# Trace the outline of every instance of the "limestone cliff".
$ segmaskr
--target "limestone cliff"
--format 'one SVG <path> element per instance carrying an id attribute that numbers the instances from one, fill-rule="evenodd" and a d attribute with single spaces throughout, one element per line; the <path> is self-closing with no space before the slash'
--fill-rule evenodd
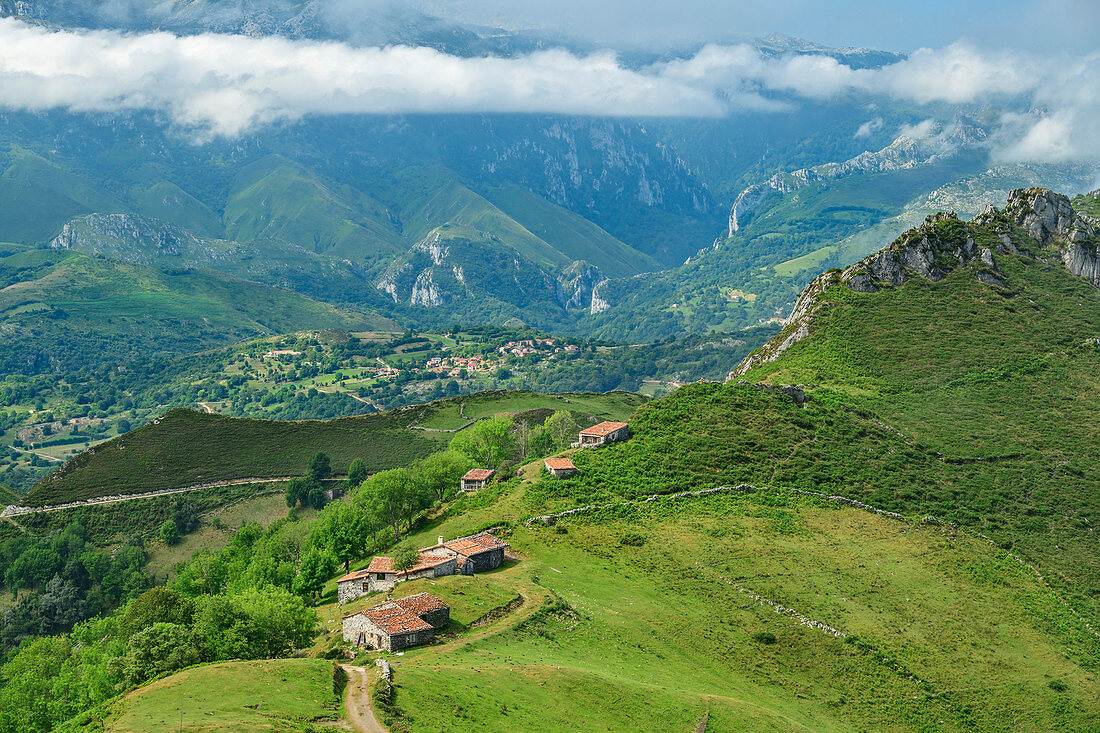
<path id="1" fill-rule="evenodd" d="M 489 299 L 515 307 L 531 306 L 561 312 L 595 309 L 599 301 L 597 292 L 608 279 L 598 268 L 584 261 L 574 261 L 559 272 L 532 262 L 494 236 L 468 227 L 445 225 L 431 231 L 406 254 L 394 260 L 375 283 L 375 287 L 389 296 L 395 304 L 429 308 L 456 307 L 461 303 Z"/>
<path id="2" fill-rule="evenodd" d="M 906 232 L 888 246 L 841 271 L 831 270 L 818 276 L 802 291 L 781 333 L 749 356 L 729 376 L 738 378 L 755 366 L 773 361 L 789 348 L 809 335 L 814 316 L 830 304 L 820 300 L 820 295 L 833 286 L 842 285 L 858 292 L 872 293 L 884 288 L 900 286 L 916 276 L 937 282 L 959 267 L 971 267 L 979 281 L 991 287 L 1006 287 L 1006 282 L 996 260 L 997 255 L 1016 255 L 1038 259 L 1044 262 L 1059 261 L 1072 273 L 1100 288 L 1100 258 L 1098 254 L 1100 223 L 1087 213 L 1075 210 L 1069 198 L 1042 188 L 1011 190 L 1004 210 L 989 206 L 969 222 L 964 222 L 951 212 L 927 217 L 922 225 Z"/>
<path id="3" fill-rule="evenodd" d="M 740 230 L 753 212 L 805 186 L 860 175 L 908 169 L 942 161 L 959 152 L 979 146 L 984 142 L 987 133 L 981 128 L 961 118 L 949 124 L 919 133 L 910 132 L 899 135 L 891 144 L 877 151 L 867 151 L 842 162 L 834 162 L 788 172 L 777 173 L 766 181 L 750 186 L 739 193 L 730 209 L 727 236 L 732 237 Z"/>

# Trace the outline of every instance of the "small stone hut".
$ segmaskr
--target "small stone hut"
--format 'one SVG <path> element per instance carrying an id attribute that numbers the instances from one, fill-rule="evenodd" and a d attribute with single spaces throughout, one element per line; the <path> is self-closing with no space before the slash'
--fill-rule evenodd
<path id="1" fill-rule="evenodd" d="M 571 460 L 564 458 L 549 458 L 544 460 L 544 465 L 551 475 L 556 478 L 563 478 L 574 474 L 578 470 Z"/>
<path id="2" fill-rule="evenodd" d="M 345 616 L 343 620 L 343 639 L 354 646 L 389 651 L 394 651 L 431 642 L 437 629 L 443 628 L 449 621 L 449 606 L 441 599 L 429 593 L 422 593 L 382 603 L 355 614 Z"/>
<path id="3" fill-rule="evenodd" d="M 409 580 L 459 574 L 471 574 L 499 567 L 503 563 L 505 550 L 509 545 L 486 531 L 446 542 L 441 535 L 436 545 L 419 549 L 417 564 L 407 570 L 395 570 L 392 557 L 374 556 L 367 568 L 349 573 L 337 580 L 338 603 L 343 604 L 369 593 L 392 590 L 396 584 Z"/>
<path id="4" fill-rule="evenodd" d="M 421 553 L 445 553 L 455 558 L 458 572 L 464 574 L 471 574 L 497 568 L 503 563 L 505 549 L 509 547 L 507 543 L 487 532 L 482 532 L 477 534 L 446 541 L 440 536 L 436 545 L 420 549 Z"/>
<path id="5" fill-rule="evenodd" d="M 397 583 L 422 578 L 431 578 L 457 574 L 457 558 L 448 552 L 427 553 L 422 551 L 419 555 L 416 564 L 406 570 L 398 570 L 394 566 L 392 557 L 375 556 L 366 569 L 349 573 L 337 581 L 338 603 L 345 603 L 368 593 L 391 590 Z"/>
<path id="6" fill-rule="evenodd" d="M 629 427 L 627 423 L 605 421 L 580 431 L 578 445 L 585 447 L 591 447 L 603 445 L 610 442 L 624 440 L 629 437 Z"/>
<path id="7" fill-rule="evenodd" d="M 471 469 L 461 478 L 460 491 L 476 491 L 481 489 L 496 472 L 490 469 Z"/>

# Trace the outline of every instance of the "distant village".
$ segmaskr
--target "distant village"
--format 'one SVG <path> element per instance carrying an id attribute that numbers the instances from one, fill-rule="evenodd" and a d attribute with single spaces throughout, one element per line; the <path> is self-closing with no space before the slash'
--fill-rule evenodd
<path id="1" fill-rule="evenodd" d="M 397 585 L 410 581 L 460 575 L 468 576 L 498 568 L 508 559 L 509 544 L 489 531 L 449 540 L 439 535 L 436 544 L 417 550 L 415 559 L 400 568 L 392 556 L 374 556 L 365 568 L 349 572 L 337 580 L 337 602 L 342 605 L 371 594 L 392 592 Z M 445 601 L 430 593 L 424 592 L 401 598 L 391 598 L 342 618 L 342 637 L 351 647 L 387 651 L 396 651 L 433 642 L 436 632 L 447 626 L 450 619 L 450 608 Z M 574 448 L 593 448 L 629 438 L 628 423 L 605 421 L 579 431 Z M 460 480 L 460 492 L 477 492 L 496 476 L 492 469 L 471 469 Z M 569 458 L 553 457 L 542 460 L 546 471 L 555 478 L 565 478 L 579 471 Z"/>
<path id="2" fill-rule="evenodd" d="M 421 363 L 414 359 L 404 368 L 392 366 L 381 358 L 374 363 L 364 363 L 359 369 L 363 377 L 378 379 L 395 378 L 402 374 L 415 375 L 423 379 L 454 378 L 465 378 L 479 374 L 487 375 L 519 359 L 530 356 L 550 357 L 557 354 L 576 354 L 581 350 L 579 345 L 561 342 L 554 338 L 533 338 L 509 341 L 496 348 L 492 354 L 476 354 L 468 356 L 432 356 Z M 271 349 L 262 355 L 263 361 L 298 362 L 305 352 L 293 349 Z"/>

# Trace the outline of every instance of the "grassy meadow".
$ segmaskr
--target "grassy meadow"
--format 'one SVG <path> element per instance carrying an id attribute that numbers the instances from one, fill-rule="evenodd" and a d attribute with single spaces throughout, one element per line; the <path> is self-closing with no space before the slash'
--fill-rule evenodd
<path id="1" fill-rule="evenodd" d="M 232 731 L 236 733 L 257 733 L 269 731 L 314 731 L 331 730 L 331 723 L 339 718 L 342 705 L 333 690 L 333 662 L 317 659 L 277 659 L 242 662 L 228 662 L 195 667 L 147 685 L 126 696 L 119 704 L 103 730 L 113 733 L 159 733 L 176 730 L 197 732 Z"/>
<path id="2" fill-rule="evenodd" d="M 396 692 L 385 719 L 394 731 L 501 730 L 691 730 L 705 719 L 709 730 L 1050 730 L 1086 730 L 1097 721 L 1091 702 L 1100 689 L 1097 666 L 1100 642 L 1026 566 L 981 538 L 941 526 L 912 524 L 781 491 L 613 505 L 548 527 L 516 525 L 507 538 L 521 560 L 482 576 L 439 579 L 398 588 L 400 595 L 426 589 L 460 605 L 459 588 L 486 606 L 519 594 L 525 602 L 506 617 L 391 658 Z M 465 514 L 425 528 L 413 541 L 429 543 L 436 533 L 459 534 L 475 519 Z M 513 480 L 496 500 L 497 508 L 524 503 L 523 495 L 538 486 Z M 752 593 L 841 632 L 843 637 L 802 624 L 793 614 L 778 613 Z M 322 616 L 333 620 L 349 607 L 321 606 Z M 495 599 L 486 600 L 487 584 L 500 586 Z M 461 609 L 462 621 L 481 610 Z"/>
<path id="3" fill-rule="evenodd" d="M 894 510 L 931 513 L 972 526 L 1032 559 L 1100 619 L 1100 557 L 1091 534 L 1100 519 L 1100 500 L 1094 488 L 1100 483 L 1100 420 L 1094 408 L 1100 388 L 1100 301 L 1094 288 L 1057 267 L 1018 257 L 998 256 L 1007 288 L 992 288 L 977 282 L 971 269 L 958 270 L 937 284 L 919 278 L 900 287 L 866 295 L 835 286 L 822 297 L 829 305 L 814 320 L 810 335 L 775 362 L 755 368 L 745 379 L 808 385 L 814 402 L 869 416 L 901 433 L 895 455 L 905 461 L 875 485 L 857 483 L 848 491 Z M 920 470 L 912 481 L 900 480 L 909 465 Z"/>

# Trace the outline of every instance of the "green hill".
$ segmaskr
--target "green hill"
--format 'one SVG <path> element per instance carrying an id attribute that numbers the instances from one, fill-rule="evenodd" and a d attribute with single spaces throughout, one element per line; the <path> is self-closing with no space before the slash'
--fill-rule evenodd
<path id="1" fill-rule="evenodd" d="M 235 418 L 176 408 L 154 422 L 85 451 L 37 483 L 23 501 L 29 505 L 61 503 L 106 495 L 138 493 L 243 478 L 270 478 L 300 475 L 315 451 L 328 452 L 334 473 L 343 474 L 354 457 L 363 459 L 369 472 L 401 466 L 443 448 L 455 429 L 472 419 L 490 417 L 499 412 L 522 412 L 537 409 L 569 409 L 583 419 L 625 419 L 646 398 L 622 391 L 601 395 L 540 395 L 528 392 L 489 392 L 385 412 L 325 421 L 283 421 Z M 414 429 L 418 425 L 433 428 L 429 430 Z"/>
<path id="2" fill-rule="evenodd" d="M 482 194 L 491 202 L 532 233 L 563 254 L 570 261 L 584 260 L 593 264 L 609 277 L 626 277 L 643 272 L 660 270 L 662 265 L 651 257 L 625 244 L 591 222 L 512 183 L 486 187 Z"/>
<path id="3" fill-rule="evenodd" d="M 561 520 L 552 527 L 516 525 L 507 538 L 521 561 L 491 574 L 398 586 L 398 596 L 426 589 L 462 605 L 487 593 L 477 583 L 497 584 L 502 598 L 522 594 L 526 603 L 501 620 L 393 658 L 394 695 L 375 710 L 398 730 L 433 731 L 478 726 L 490 730 L 621 731 L 711 730 L 1086 730 L 1097 720 L 1090 701 L 1096 693 L 1098 640 L 1027 567 L 978 537 L 941 526 L 906 522 L 811 497 L 764 491 L 620 504 Z M 461 500 L 453 518 L 429 527 L 412 539 L 413 544 L 466 533 L 497 517 L 530 508 L 530 491 L 569 484 L 546 479 L 534 486 L 514 482 L 492 503 Z M 321 607 L 322 618 L 339 617 L 345 608 Z M 593 451 L 589 466 L 599 465 L 610 451 Z M 638 427 L 637 438 L 651 438 L 648 428 Z"/>
<path id="4" fill-rule="evenodd" d="M 908 448 L 935 464 L 908 484 L 890 480 L 853 487 L 854 495 L 894 510 L 933 513 L 976 528 L 1035 561 L 1065 591 L 1089 606 L 1092 618 L 1100 617 L 1100 556 L 1091 535 L 1100 517 L 1100 499 L 1094 489 L 1100 482 L 1100 423 L 1093 400 L 1100 390 L 1100 291 L 1058 262 L 1076 246 L 1062 232 L 1034 229 L 1040 199 L 1068 207 L 1065 198 L 1043 192 L 1023 192 L 1005 211 L 967 224 L 943 217 L 905 235 L 889 249 L 840 273 L 826 274 L 811 284 L 800 303 L 795 322 L 743 365 L 745 379 L 809 385 L 817 400 L 868 416 L 897 432 Z M 904 284 L 892 285 L 873 279 L 892 256 L 904 260 L 924 244 L 941 272 L 935 281 L 911 272 Z M 991 247 L 988 265 L 980 255 L 960 266 L 952 253 L 969 240 Z M 1003 234 L 1020 254 L 1009 252 Z"/>
<path id="5" fill-rule="evenodd" d="M 4 502 L 6 504 L 15 504 L 21 502 L 23 497 L 17 492 L 4 484 L 0 484 L 0 502 Z"/>
<path id="6" fill-rule="evenodd" d="M 212 730 L 211 725 L 215 720 L 218 728 L 246 733 L 276 730 L 325 730 L 324 725 L 339 717 L 341 703 L 334 693 L 333 663 L 316 659 L 290 659 L 221 663 L 195 667 L 137 689 L 110 705 L 111 717 L 105 729 L 114 733 L 151 733 L 176 729 L 189 730 Z M 77 719 L 61 730 L 82 731 Z"/>
<path id="7" fill-rule="evenodd" d="M 135 187 L 131 194 L 138 211 L 144 216 L 170 222 L 190 230 L 201 236 L 218 238 L 224 235 L 224 228 L 219 216 L 205 204 L 172 182 L 164 180 L 151 185 Z"/>
<path id="8" fill-rule="evenodd" d="M 116 198 L 84 178 L 18 146 L 12 145 L 0 159 L 0 241 L 35 243 L 45 242 L 55 235 L 67 221 L 77 216 L 95 211 L 110 212 L 125 210 L 123 204 Z"/>
<path id="9" fill-rule="evenodd" d="M 363 261 L 371 261 L 382 255 L 396 253 L 399 237 L 383 204 L 352 187 L 325 180 L 301 166 L 276 156 L 271 156 L 244 168 L 226 203 L 224 219 L 226 238 L 244 241 L 259 239 L 281 239 L 315 252 L 326 252 Z"/>
<path id="10" fill-rule="evenodd" d="M 375 315 L 341 310 L 303 296 L 208 270 L 161 270 L 57 250 L 29 250 L 0 257 L 0 321 L 11 346 L 0 357 L 0 368 L 25 373 L 48 368 L 74 368 L 106 359 L 125 360 L 135 352 L 177 354 L 233 343 L 253 336 L 312 328 L 346 328 L 350 330 L 397 330 L 394 323 Z"/>

